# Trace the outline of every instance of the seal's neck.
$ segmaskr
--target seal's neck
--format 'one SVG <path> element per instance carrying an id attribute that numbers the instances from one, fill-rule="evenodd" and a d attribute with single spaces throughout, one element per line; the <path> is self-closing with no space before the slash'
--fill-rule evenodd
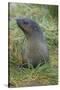
<path id="1" fill-rule="evenodd" d="M 44 40 L 43 33 L 42 31 L 36 31 L 32 33 L 28 35 L 28 33 L 26 36 L 28 41 L 30 41 L 30 40 L 35 42 L 39 41 L 43 41 Z"/>

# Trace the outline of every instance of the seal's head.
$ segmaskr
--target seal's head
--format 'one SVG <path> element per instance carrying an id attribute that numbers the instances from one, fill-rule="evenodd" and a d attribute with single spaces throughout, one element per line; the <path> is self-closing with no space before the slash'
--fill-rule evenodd
<path id="1" fill-rule="evenodd" d="M 24 17 L 18 17 L 16 18 L 17 24 L 20 28 L 21 28 L 24 33 L 32 34 L 34 32 L 40 30 L 37 28 L 39 28 L 38 24 L 32 20 Z"/>

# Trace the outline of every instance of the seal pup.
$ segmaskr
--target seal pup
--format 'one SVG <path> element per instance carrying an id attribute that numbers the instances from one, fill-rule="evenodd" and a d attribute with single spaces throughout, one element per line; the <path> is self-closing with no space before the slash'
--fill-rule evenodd
<path id="1" fill-rule="evenodd" d="M 18 27 L 21 28 L 21 29 L 24 33 L 26 37 L 27 41 L 27 50 L 26 48 L 24 57 L 25 59 L 22 61 L 25 62 L 21 65 L 24 67 L 28 67 L 29 64 L 33 66 L 34 67 L 35 67 L 39 64 L 42 65 L 46 63 L 49 63 L 48 50 L 46 42 L 46 40 L 40 27 L 36 22 L 28 18 L 24 17 L 17 17 L 16 20 Z"/>

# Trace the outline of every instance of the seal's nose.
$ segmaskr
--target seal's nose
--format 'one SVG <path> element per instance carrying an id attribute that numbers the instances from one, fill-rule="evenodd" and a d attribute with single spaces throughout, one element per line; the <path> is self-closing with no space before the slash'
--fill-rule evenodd
<path id="1" fill-rule="evenodd" d="M 19 21 L 20 19 L 20 21 L 26 18 L 24 17 L 18 16 L 20 17 L 16 17 L 16 21 Z"/>
<path id="2" fill-rule="evenodd" d="M 22 22 L 22 18 L 20 17 L 16 17 L 16 21 L 18 26 L 20 26 L 20 25 Z"/>
<path id="3" fill-rule="evenodd" d="M 16 17 L 16 21 L 19 28 L 20 26 L 21 30 L 23 27 L 24 17 Z"/>
<path id="4" fill-rule="evenodd" d="M 21 17 L 16 17 L 16 20 L 19 20 L 20 18 Z"/>
<path id="5" fill-rule="evenodd" d="M 16 17 L 16 21 L 19 22 L 20 21 L 20 17 Z"/>
<path id="6" fill-rule="evenodd" d="M 23 23 L 24 17 L 16 17 L 16 19 L 17 25 L 21 25 Z"/>

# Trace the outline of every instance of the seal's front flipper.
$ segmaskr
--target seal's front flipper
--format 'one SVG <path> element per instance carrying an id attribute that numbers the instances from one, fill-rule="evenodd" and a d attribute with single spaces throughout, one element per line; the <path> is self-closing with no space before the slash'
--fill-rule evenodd
<path id="1" fill-rule="evenodd" d="M 30 69 L 34 67 L 30 64 L 26 63 L 24 64 L 17 65 L 18 68 L 30 68 Z"/>

